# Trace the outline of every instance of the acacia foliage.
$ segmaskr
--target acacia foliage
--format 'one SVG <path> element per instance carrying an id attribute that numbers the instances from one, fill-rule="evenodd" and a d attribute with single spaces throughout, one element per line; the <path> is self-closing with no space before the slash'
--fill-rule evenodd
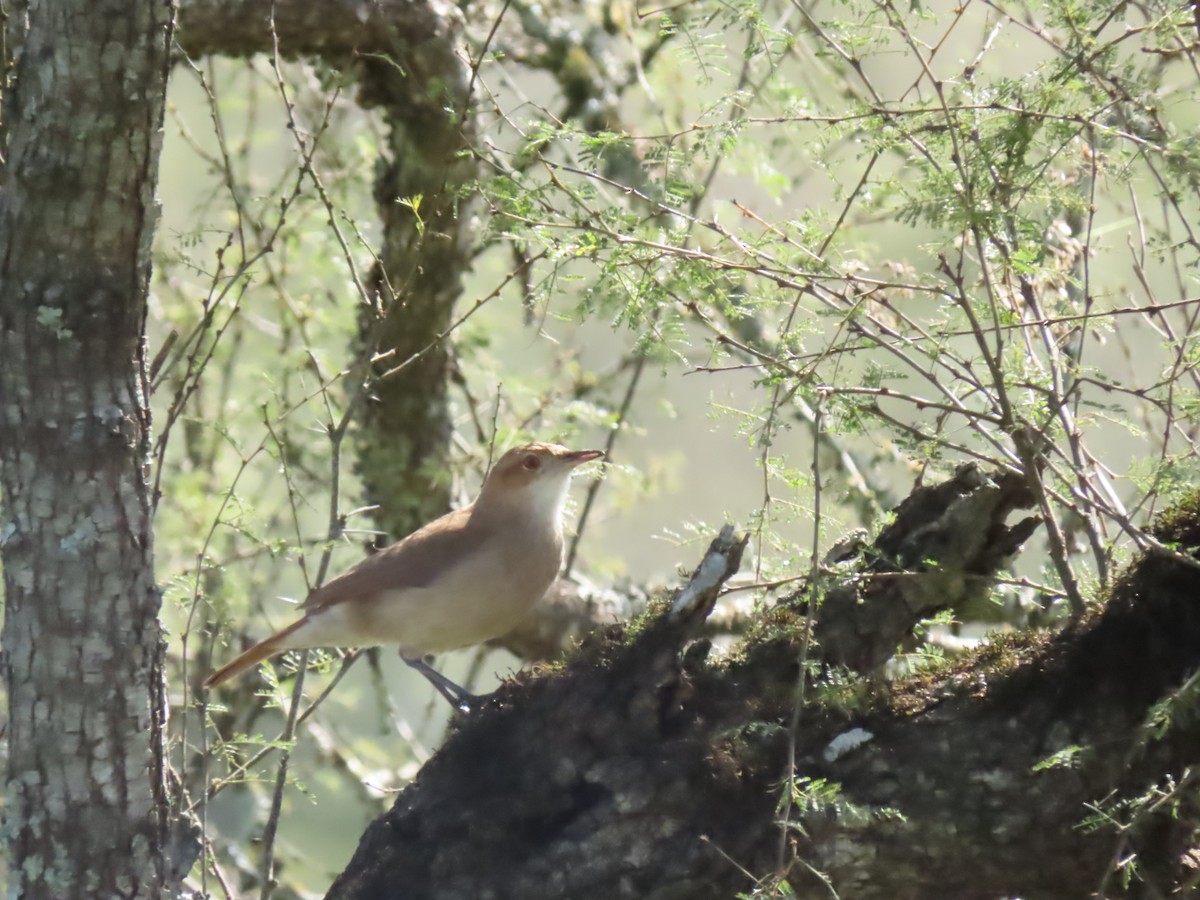
<path id="1" fill-rule="evenodd" d="M 1197 20 L 1184 5 L 1052 1 L 1040 4 L 703 3 L 672 6 L 477 4 L 465 15 L 462 85 L 470 103 L 442 102 L 454 83 L 398 77 L 429 109 L 472 119 L 478 180 L 455 196 L 463 216 L 476 217 L 471 276 L 439 346 L 450 353 L 453 492 L 468 495 L 491 451 L 526 434 L 610 443 L 618 463 L 581 517 L 585 538 L 646 530 L 632 500 L 672 487 L 671 471 L 690 488 L 672 499 L 670 536 L 685 539 L 728 512 L 753 532 L 755 581 L 770 585 L 806 574 L 847 525 L 877 526 L 912 483 L 943 477 L 966 460 L 1022 478 L 1044 528 L 1027 563 L 965 616 L 1040 625 L 1081 610 L 1127 548 L 1156 548 L 1147 516 L 1195 478 L 1197 149 L 1188 138 L 1197 90 Z M 195 797 L 235 789 L 251 796 L 291 734 L 248 688 L 209 709 L 185 691 L 227 639 L 259 634 L 282 616 L 273 595 L 299 596 L 327 570 L 355 561 L 372 535 L 358 481 L 343 459 L 357 451 L 353 409 L 374 387 L 357 322 L 376 300 L 364 275 L 379 259 L 376 200 L 408 217 L 412 242 L 437 241 L 427 196 L 373 196 L 369 178 L 384 154 L 397 154 L 347 60 L 308 55 L 294 62 L 270 45 L 255 61 L 228 66 L 200 57 L 176 70 L 173 118 L 166 171 L 187 171 L 189 197 L 167 200 L 152 318 L 157 435 L 156 483 L 170 499 L 157 518 L 175 611 L 181 702 L 180 765 Z M 359 774 L 389 786 L 406 780 L 423 751 L 401 761 L 368 730 L 349 741 L 329 742 L 321 709 L 300 724 L 300 767 L 335 759 L 362 815 L 378 807 Z M 702 452 L 733 455 L 747 447 L 759 470 L 716 509 L 691 484 L 714 479 L 687 465 Z M 387 708 L 388 691 L 363 675 L 348 693 L 357 709 Z M 417 268 L 381 274 L 393 286 L 421 279 Z M 288 694 L 267 674 L 271 699 L 286 708 Z M 371 61 L 413 71 L 382 48 Z M 696 424 L 704 411 L 719 421 L 713 437 Z M 669 400 L 653 396 L 657 373 L 670 385 Z M 294 866 L 296 880 L 322 880 Z"/>

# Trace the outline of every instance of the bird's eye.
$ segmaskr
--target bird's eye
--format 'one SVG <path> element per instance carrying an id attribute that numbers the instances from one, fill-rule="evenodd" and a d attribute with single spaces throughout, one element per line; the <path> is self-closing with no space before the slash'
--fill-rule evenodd
<path id="1" fill-rule="evenodd" d="M 530 455 L 524 458 L 522 462 L 522 465 L 524 469 L 531 472 L 536 471 L 541 467 L 541 461 L 538 457 Z"/>

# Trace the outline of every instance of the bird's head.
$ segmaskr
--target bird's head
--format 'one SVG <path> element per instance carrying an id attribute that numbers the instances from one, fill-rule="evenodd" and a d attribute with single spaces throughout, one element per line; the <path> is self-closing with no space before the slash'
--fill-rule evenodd
<path id="1" fill-rule="evenodd" d="M 561 445 L 545 443 L 529 443 L 512 448 L 497 461 L 486 478 L 477 506 L 502 506 L 510 509 L 521 508 L 538 513 L 543 512 L 556 517 L 564 502 L 571 473 L 581 464 L 605 456 L 600 450 L 585 450 L 573 451 Z"/>

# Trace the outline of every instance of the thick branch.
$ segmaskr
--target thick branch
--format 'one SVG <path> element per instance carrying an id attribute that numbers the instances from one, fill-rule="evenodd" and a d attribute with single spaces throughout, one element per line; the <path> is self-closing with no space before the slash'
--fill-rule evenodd
<path id="1" fill-rule="evenodd" d="M 870 546 L 857 548 L 832 561 L 838 564 L 823 591 L 816 632 L 822 660 L 866 673 L 883 665 L 918 622 L 946 609 L 959 609 L 988 595 L 994 575 L 1009 563 L 1041 521 L 1029 516 L 1011 527 L 1005 523 L 1011 512 L 1033 504 L 1023 479 L 1007 473 L 986 474 L 973 463 L 960 467 L 951 480 L 918 488 L 895 510 L 895 517 Z"/>
<path id="2" fill-rule="evenodd" d="M 611 636 L 594 638 L 563 673 L 504 686 L 491 704 L 472 714 L 390 811 L 373 825 L 329 896 L 341 898 L 408 896 L 437 899 L 476 896 L 539 898 L 727 898 L 749 887 L 745 873 L 786 876 L 804 897 L 828 892 L 809 872 L 825 872 L 841 896 L 906 898 L 1085 897 L 1100 884 L 1118 848 L 1116 833 L 1079 828 L 1093 802 L 1128 796 L 1200 762 L 1200 728 L 1182 721 L 1158 741 L 1138 731 L 1151 706 L 1169 696 L 1200 663 L 1200 573 L 1166 558 L 1146 558 L 1128 572 L 1102 614 L 1058 636 L 1002 639 L 966 660 L 844 707 L 845 689 L 812 691 L 796 734 L 797 824 L 781 856 L 777 815 L 781 776 L 787 771 L 788 733 L 803 619 L 781 607 L 759 639 L 726 664 L 706 661 L 706 646 L 660 610 L 625 643 Z M 1194 820 L 1185 801 L 1180 818 L 1154 817 L 1126 834 L 1127 850 L 1140 850 L 1143 875 L 1165 890 L 1177 879 Z M 1197 519 L 1181 517 L 1158 538 L 1184 547 L 1200 544 Z M 1076 767 L 1034 771 L 1035 763 L 1077 745 Z M 803 794 L 806 778 L 841 785 L 835 801 Z M 942 495 L 966 497 L 960 486 Z"/>
<path id="3" fill-rule="evenodd" d="M 819 727 L 807 733 L 799 770 L 843 785 L 843 797 L 868 814 L 854 823 L 843 809 L 809 815 L 804 822 L 812 839 L 798 844 L 801 858 L 832 877 L 835 885 L 855 885 L 855 897 L 1086 897 L 1099 888 L 1115 858 L 1136 851 L 1149 896 L 1166 896 L 1185 867 L 1184 853 L 1196 834 L 1194 798 L 1183 792 L 1177 808 L 1149 818 L 1127 833 L 1123 853 L 1116 830 L 1090 831 L 1079 826 L 1102 801 L 1114 812 L 1118 803 L 1176 778 L 1200 761 L 1200 728 L 1181 703 L 1171 728 L 1158 738 L 1142 727 L 1152 706 L 1170 697 L 1200 663 L 1200 571 L 1171 560 L 1145 556 L 1122 577 L 1103 613 L 1041 645 L 1037 639 L 1000 640 L 952 669 L 899 687 L 884 708 L 846 719 L 834 730 L 870 739 L 837 759 L 827 740 L 839 716 L 826 710 Z M 1195 548 L 1200 544 L 1200 523 L 1192 513 L 1162 528 L 1157 536 Z M 1075 755 L 1071 766 L 1034 771 L 1036 766 L 1062 750 Z M 900 811 L 904 820 L 880 814 L 885 807 Z M 1108 889 L 1120 894 L 1118 877 Z"/>
<path id="4" fill-rule="evenodd" d="M 289 57 L 308 56 L 321 57 L 331 64 L 374 53 L 395 51 L 398 47 L 443 39 L 449 24 L 458 21 L 451 5 L 432 0 L 374 0 L 365 3 L 354 0 L 181 0 L 177 43 L 188 55 L 196 58 L 208 55 L 245 56 L 273 52 L 272 17 L 281 52 Z"/>

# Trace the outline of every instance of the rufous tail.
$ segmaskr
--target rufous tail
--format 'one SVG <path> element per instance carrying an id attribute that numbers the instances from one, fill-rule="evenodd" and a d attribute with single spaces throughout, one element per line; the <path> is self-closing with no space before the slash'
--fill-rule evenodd
<path id="1" fill-rule="evenodd" d="M 294 649 L 284 640 L 305 623 L 308 619 L 301 619 L 286 628 L 254 645 L 231 661 L 208 676 L 203 685 L 208 690 L 241 674 L 261 662 L 289 649 Z"/>

